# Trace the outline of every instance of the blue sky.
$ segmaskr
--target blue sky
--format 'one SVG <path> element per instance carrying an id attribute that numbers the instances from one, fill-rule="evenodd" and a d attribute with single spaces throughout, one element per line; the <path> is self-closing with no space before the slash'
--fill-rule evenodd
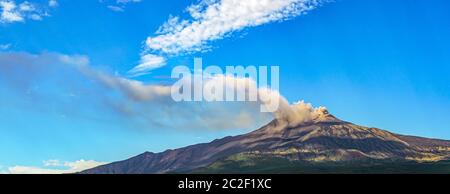
<path id="1" fill-rule="evenodd" d="M 177 65 L 192 65 L 193 57 L 202 57 L 205 65 L 280 65 L 280 91 L 291 103 L 302 99 L 316 106 L 325 106 L 338 117 L 358 124 L 386 129 L 398 133 L 446 139 L 450 139 L 450 54 L 450 24 L 450 2 L 443 0 L 338 0 L 321 5 L 303 15 L 293 15 L 262 24 L 244 27 L 214 40 L 207 39 L 206 44 L 173 53 L 149 49 L 146 40 L 160 36 L 156 32 L 168 19 L 178 16 L 180 20 L 189 18 L 186 8 L 200 1 L 177 1 L 169 2 L 160 0 L 120 3 L 113 1 L 81 1 L 59 0 L 55 6 L 44 0 L 30 2 L 36 8 L 33 12 L 20 11 L 23 21 L 0 20 L 0 85 L 0 172 L 14 166 L 42 166 L 44 161 L 55 159 L 62 161 L 92 160 L 106 162 L 120 160 L 147 151 L 155 152 L 250 131 L 267 122 L 268 118 L 263 115 L 247 126 L 231 126 L 227 129 L 208 129 L 204 126 L 181 129 L 176 125 L 165 125 L 172 122 L 182 123 L 189 119 L 190 114 L 173 114 L 160 104 L 129 102 L 117 89 L 105 87 L 61 64 L 60 56 L 69 56 L 73 63 L 88 63 L 91 69 L 148 84 L 165 84 L 173 67 Z M 147 54 L 162 57 L 165 62 L 164 66 L 146 71 L 140 76 L 130 75 L 130 70 L 143 63 L 142 56 Z M 113 107 L 122 107 L 132 107 L 133 113 L 115 111 Z M 146 121 L 147 117 L 160 118 L 160 123 Z M 15 0 L 17 6 L 24 1 Z M 32 17 L 36 13 L 40 18 Z"/>

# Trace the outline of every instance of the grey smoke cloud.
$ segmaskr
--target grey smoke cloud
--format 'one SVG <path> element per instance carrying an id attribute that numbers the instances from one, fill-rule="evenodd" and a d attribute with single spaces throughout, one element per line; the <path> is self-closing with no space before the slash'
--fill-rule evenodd
<path id="1" fill-rule="evenodd" d="M 131 121 L 138 120 L 145 124 L 165 128 L 203 129 L 215 130 L 234 129 L 245 129 L 264 124 L 274 117 L 293 126 L 301 123 L 310 121 L 319 116 L 322 108 L 315 108 L 310 104 L 299 102 L 291 105 L 285 98 L 276 91 L 264 88 L 259 88 L 255 91 L 265 99 L 279 100 L 279 109 L 273 114 L 260 113 L 260 105 L 266 103 L 261 101 L 251 102 L 174 102 L 171 98 L 171 86 L 167 85 L 149 84 L 100 71 L 92 67 L 88 57 L 80 55 L 67 55 L 56 53 L 49 53 L 33 54 L 22 52 L 2 52 L 0 56 L 0 84 L 15 91 L 21 96 L 25 98 L 32 96 L 36 103 L 44 104 L 48 102 L 62 106 L 67 105 L 58 100 L 59 93 L 63 93 L 70 89 L 71 95 L 78 95 L 86 100 L 79 102 L 94 101 L 103 105 L 125 117 L 129 117 Z M 248 92 L 248 86 L 257 84 L 249 78 L 233 78 L 237 85 L 238 92 Z M 57 91 L 34 96 L 30 91 L 34 89 L 50 85 Z M 221 79 L 210 79 L 208 85 Z M 71 105 L 71 109 L 76 109 L 77 106 Z"/>
<path id="2" fill-rule="evenodd" d="M 138 122 L 141 128 L 159 128 L 223 130 L 228 129 L 246 129 L 261 125 L 270 120 L 271 115 L 259 113 L 259 103 L 244 103 L 240 102 L 230 103 L 221 102 L 213 103 L 191 102 L 175 103 L 170 97 L 170 85 L 149 84 L 115 75 L 104 71 L 100 71 L 91 66 L 88 57 L 79 55 L 67 55 L 56 53 L 50 53 L 32 54 L 24 52 L 1 52 L 0 57 L 0 85 L 12 90 L 21 98 L 27 98 L 31 95 L 35 95 L 33 103 L 39 106 L 43 106 L 50 103 L 63 110 L 65 106 L 69 106 L 70 111 L 75 112 L 93 105 L 107 109 L 122 117 L 126 117 L 129 122 Z M 69 96 L 76 96 L 79 100 L 75 105 L 60 99 L 63 94 Z M 43 91 L 49 86 L 51 87 L 51 92 Z M 32 88 L 37 88 L 36 92 L 28 93 Z M 39 112 L 48 108 L 43 107 Z"/>

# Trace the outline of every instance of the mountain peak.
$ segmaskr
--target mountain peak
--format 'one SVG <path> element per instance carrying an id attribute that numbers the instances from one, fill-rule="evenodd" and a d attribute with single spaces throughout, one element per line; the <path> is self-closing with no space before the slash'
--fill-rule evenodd
<path id="1" fill-rule="evenodd" d="M 282 133 L 283 131 L 290 130 L 296 128 L 302 128 L 308 126 L 314 125 L 329 124 L 351 124 L 348 122 L 342 121 L 330 113 L 327 108 L 323 107 L 315 108 L 309 107 L 308 105 L 304 106 L 304 104 L 298 104 L 291 107 L 290 113 L 282 113 L 285 115 L 279 114 L 277 115 L 274 120 L 267 125 L 256 131 L 256 133 L 260 132 L 269 134 Z"/>
<path id="2" fill-rule="evenodd" d="M 281 104 L 279 109 L 275 113 L 275 120 L 280 126 L 285 125 L 286 128 L 291 128 L 299 126 L 308 125 L 317 123 L 338 122 L 343 122 L 338 119 L 330 113 L 326 107 L 321 107 L 315 108 L 309 103 L 305 103 L 304 101 L 300 101 L 292 104 L 286 104 L 288 103 Z M 280 128 L 274 128 L 277 130 L 283 130 Z"/>
<path id="3" fill-rule="evenodd" d="M 333 115 L 331 114 L 330 114 L 328 110 L 324 107 L 319 107 L 321 108 L 316 109 L 317 115 L 313 120 L 314 123 L 329 122 L 344 122 Z"/>

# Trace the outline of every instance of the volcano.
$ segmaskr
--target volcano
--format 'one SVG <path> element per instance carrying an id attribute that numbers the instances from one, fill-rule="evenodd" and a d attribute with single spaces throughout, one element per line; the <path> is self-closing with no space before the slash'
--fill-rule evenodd
<path id="1" fill-rule="evenodd" d="M 397 134 L 376 128 L 363 127 L 338 119 L 323 108 L 315 119 L 293 126 L 281 120 L 276 119 L 258 130 L 242 135 L 215 140 L 209 143 L 199 144 L 173 150 L 169 150 L 159 153 L 146 152 L 135 157 L 122 161 L 111 163 L 81 172 L 83 174 L 152 174 L 175 173 L 233 173 L 237 172 L 260 173 L 286 173 L 309 172 L 315 173 L 320 171 L 308 171 L 308 168 L 315 169 L 329 169 L 325 172 L 334 172 L 333 169 L 339 169 L 343 165 L 347 168 L 370 169 L 374 166 L 389 165 L 391 171 L 380 171 L 389 173 L 398 168 L 393 166 L 397 165 L 407 168 L 406 172 L 412 172 L 422 166 L 440 164 L 450 159 L 450 141 L 402 135 Z M 450 165 L 446 163 L 447 174 Z"/>

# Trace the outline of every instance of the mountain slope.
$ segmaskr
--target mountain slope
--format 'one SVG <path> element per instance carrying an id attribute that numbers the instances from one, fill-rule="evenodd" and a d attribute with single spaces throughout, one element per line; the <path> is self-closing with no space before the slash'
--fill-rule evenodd
<path id="1" fill-rule="evenodd" d="M 263 127 L 248 134 L 220 139 L 209 143 L 195 145 L 159 153 L 153 153 L 147 152 L 130 159 L 101 166 L 80 173 L 106 174 L 125 173 L 139 174 L 146 173 L 173 173 L 186 172 L 205 167 L 223 159 L 238 154 L 249 154 L 273 158 L 281 158 L 290 161 L 298 161 L 318 163 L 328 162 L 371 161 L 375 160 L 384 161 L 416 161 L 420 162 L 429 161 L 438 161 L 450 159 L 450 141 L 438 140 L 394 134 L 380 129 L 363 127 L 347 122 L 339 120 L 324 110 L 319 116 L 311 121 L 303 123 L 297 126 L 291 126 L 282 120 L 275 120 Z"/>
<path id="2" fill-rule="evenodd" d="M 388 160 L 362 160 L 352 161 L 330 162 L 307 162 L 299 160 L 291 160 L 281 157 L 262 155 L 251 153 L 240 153 L 215 162 L 205 167 L 193 170 L 189 173 L 200 174 L 253 174 L 257 173 L 268 174 L 339 174 L 343 173 L 348 174 L 406 174 L 446 174 L 450 173 L 450 161 L 422 162 L 399 160 L 394 161 Z"/>

